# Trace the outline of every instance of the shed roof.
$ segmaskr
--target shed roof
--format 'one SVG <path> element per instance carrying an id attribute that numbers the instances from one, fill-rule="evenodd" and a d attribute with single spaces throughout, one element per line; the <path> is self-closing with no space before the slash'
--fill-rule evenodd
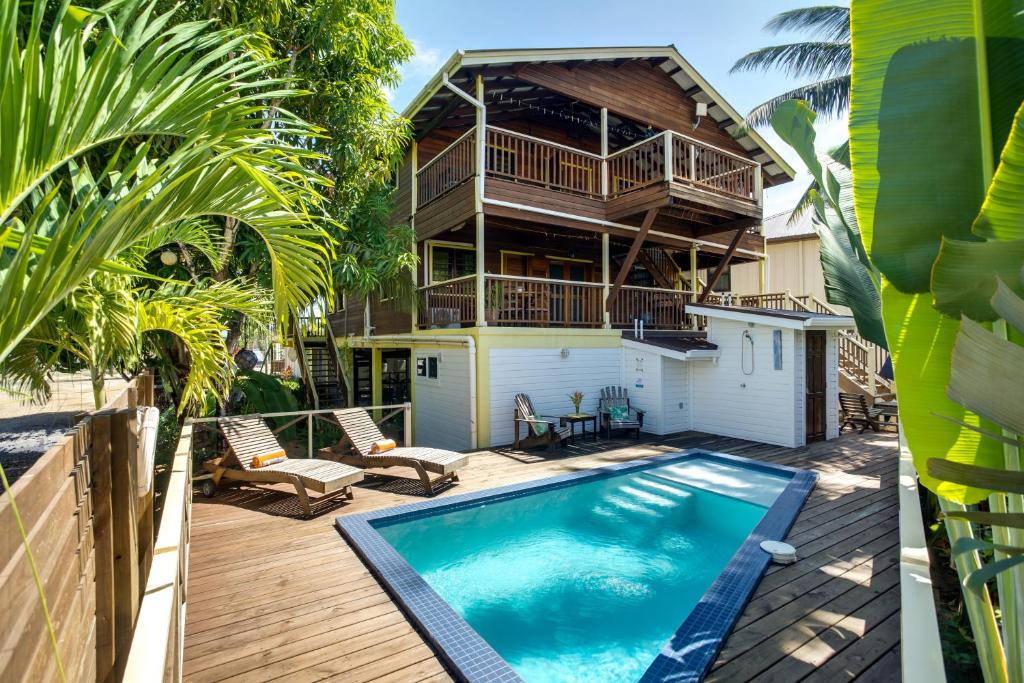
<path id="1" fill-rule="evenodd" d="M 403 117 L 412 119 L 443 88 L 442 75 L 447 75 L 451 80 L 462 68 L 504 65 L 522 63 L 613 61 L 636 59 L 641 60 L 653 60 L 690 98 L 708 104 L 708 116 L 723 126 L 728 133 L 737 135 L 736 141 L 763 165 L 764 171 L 777 182 L 785 182 L 795 177 L 795 171 L 755 130 L 742 128 L 743 117 L 685 60 L 674 45 L 661 46 L 638 46 L 472 50 L 457 50 L 402 112 Z"/>
<path id="2" fill-rule="evenodd" d="M 811 238 L 818 236 L 813 224 L 813 211 L 804 211 L 795 221 L 791 221 L 792 209 L 764 217 L 762 224 L 762 235 L 769 241 Z"/>
<path id="3" fill-rule="evenodd" d="M 705 304 L 687 304 L 686 309 L 687 313 L 702 315 L 713 318 L 763 324 L 794 329 L 851 329 L 855 327 L 855 320 L 850 316 L 801 311 L 735 306 L 725 306 Z"/>

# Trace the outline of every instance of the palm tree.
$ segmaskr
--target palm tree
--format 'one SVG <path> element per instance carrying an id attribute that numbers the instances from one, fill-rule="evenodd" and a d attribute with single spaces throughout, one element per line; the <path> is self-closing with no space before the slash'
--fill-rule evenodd
<path id="1" fill-rule="evenodd" d="M 850 38 L 850 13 L 848 7 L 827 5 L 795 9 L 775 15 L 763 28 L 774 34 L 786 31 L 813 32 L 818 40 L 765 47 L 743 56 L 732 66 L 731 73 L 779 69 L 787 76 L 795 78 L 813 78 L 813 81 L 776 96 L 752 109 L 745 119 L 746 126 L 757 127 L 768 125 L 777 107 L 786 100 L 804 100 L 819 117 L 834 118 L 841 116 L 849 107 L 851 57 Z"/>
<path id="2" fill-rule="evenodd" d="M 154 233 L 167 245 L 193 235 L 196 221 L 206 216 L 230 217 L 250 227 L 268 247 L 276 319 L 283 324 L 289 315 L 331 287 L 329 260 L 333 245 L 319 218 L 322 200 L 315 187 L 327 184 L 301 161 L 319 156 L 281 139 L 309 140 L 319 131 L 284 110 L 277 112 L 273 127 L 265 127 L 263 101 L 298 94 L 267 74 L 272 66 L 246 50 L 246 37 L 237 31 L 211 31 L 205 22 L 173 24 L 172 13 L 157 14 L 153 0 L 130 0 L 104 5 L 107 11 L 82 9 L 65 3 L 32 0 L 29 26 L 18 23 L 25 4 L 7 1 L 0 6 L 0 150 L 0 364 L 52 310 L 98 271 L 143 274 L 116 260 L 125 250 L 153 242 Z"/>

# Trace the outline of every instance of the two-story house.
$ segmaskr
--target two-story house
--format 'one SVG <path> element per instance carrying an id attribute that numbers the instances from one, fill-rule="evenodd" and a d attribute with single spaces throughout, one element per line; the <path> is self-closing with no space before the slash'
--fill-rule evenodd
<path id="1" fill-rule="evenodd" d="M 638 329 L 672 338 L 675 360 L 683 363 L 689 342 L 698 356 L 706 320 L 690 310 L 709 299 L 731 264 L 764 262 L 764 240 L 760 232 L 763 188 L 790 181 L 795 171 L 754 131 L 741 129 L 742 116 L 672 47 L 644 47 L 458 51 L 402 113 L 413 123 L 414 138 L 397 173 L 393 221 L 413 225 L 416 235 L 418 306 L 406 311 L 394 300 L 364 301 L 342 296 L 328 320 L 351 403 L 374 406 L 413 399 L 416 442 L 462 450 L 511 443 L 514 394 L 525 392 L 543 412 L 566 412 L 569 391 L 585 392 L 584 410 L 595 410 L 599 387 L 627 383 L 635 393 L 647 388 L 622 351 Z M 688 369 L 675 387 L 658 391 L 680 393 L 658 428 L 665 433 L 692 425 Z"/>

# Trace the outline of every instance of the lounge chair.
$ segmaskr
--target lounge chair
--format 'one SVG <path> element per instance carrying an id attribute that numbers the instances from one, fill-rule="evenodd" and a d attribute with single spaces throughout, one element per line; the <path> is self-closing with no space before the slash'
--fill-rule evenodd
<path id="1" fill-rule="evenodd" d="M 516 450 L 558 442 L 563 449 L 571 435 L 571 425 L 562 426 L 560 418 L 539 415 L 533 406 L 528 395 L 521 393 L 514 397 L 515 408 L 514 415 L 514 433 L 515 437 L 514 446 Z M 520 437 L 520 425 L 526 425 L 526 437 Z"/>
<path id="2" fill-rule="evenodd" d="M 643 426 L 644 411 L 631 407 L 626 388 L 615 386 L 609 386 L 601 389 L 601 396 L 599 400 L 599 414 L 602 428 L 606 431 L 607 438 L 611 438 L 612 430 L 630 430 L 635 432 L 635 438 L 639 439 L 640 432 Z M 612 417 L 612 408 L 625 408 L 625 416 L 617 419 Z"/>
<path id="3" fill-rule="evenodd" d="M 332 414 L 345 435 L 336 454 L 343 463 L 369 468 L 409 467 L 415 470 L 429 495 L 433 495 L 435 485 L 448 480 L 458 482 L 458 470 L 468 464 L 468 456 L 454 451 L 423 447 L 399 447 L 380 453 L 371 452 L 374 443 L 385 439 L 379 428 L 367 412 L 360 408 L 334 410 Z M 430 473 L 442 475 L 432 481 Z M 345 450 L 344 445 L 351 445 L 351 451 Z"/>
<path id="4" fill-rule="evenodd" d="M 859 427 L 859 433 L 863 433 L 869 426 L 874 432 L 879 432 L 881 425 L 879 421 L 882 412 L 881 408 L 872 408 L 868 406 L 866 398 L 863 394 L 855 394 L 839 392 L 839 399 L 843 420 L 840 431 L 848 425 L 855 429 Z"/>
<path id="5" fill-rule="evenodd" d="M 311 509 L 307 489 L 322 495 L 317 501 L 343 494 L 349 499 L 353 498 L 352 485 L 362 480 L 364 476 L 363 470 L 338 462 L 318 459 L 287 458 L 283 461 L 257 468 L 252 466 L 253 459 L 283 450 L 273 433 L 262 418 L 258 416 L 222 418 L 218 421 L 228 446 L 228 452 L 224 457 L 203 463 L 204 469 L 212 473 L 212 480 L 215 486 L 223 479 L 255 483 L 289 483 L 294 486 L 304 515 L 311 515 Z"/>

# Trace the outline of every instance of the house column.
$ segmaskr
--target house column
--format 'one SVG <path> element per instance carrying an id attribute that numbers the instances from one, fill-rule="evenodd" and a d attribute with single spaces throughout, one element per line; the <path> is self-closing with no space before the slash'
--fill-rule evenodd
<path id="1" fill-rule="evenodd" d="M 606 199 L 609 191 L 607 158 L 608 152 L 608 108 L 602 107 L 600 111 L 600 153 L 602 158 L 601 163 L 601 193 Z"/>
<path id="2" fill-rule="evenodd" d="M 601 234 L 601 258 L 602 296 L 603 328 L 607 329 L 611 328 L 611 316 L 607 304 L 610 288 L 610 235 L 606 232 Z"/>
<path id="3" fill-rule="evenodd" d="M 697 256 L 697 245 L 692 243 L 689 251 L 690 269 L 691 303 L 696 303 L 698 296 L 698 288 L 697 265 L 698 261 Z"/>
<path id="4" fill-rule="evenodd" d="M 476 178 L 475 219 L 476 235 L 475 239 L 476 251 L 476 326 L 481 327 L 486 326 L 485 255 L 485 225 L 483 207 L 484 185 L 484 179 L 486 167 L 486 109 L 484 103 L 484 82 L 482 74 L 477 74 L 475 94 L 477 100 L 480 104 L 476 109 L 477 173 Z"/>

